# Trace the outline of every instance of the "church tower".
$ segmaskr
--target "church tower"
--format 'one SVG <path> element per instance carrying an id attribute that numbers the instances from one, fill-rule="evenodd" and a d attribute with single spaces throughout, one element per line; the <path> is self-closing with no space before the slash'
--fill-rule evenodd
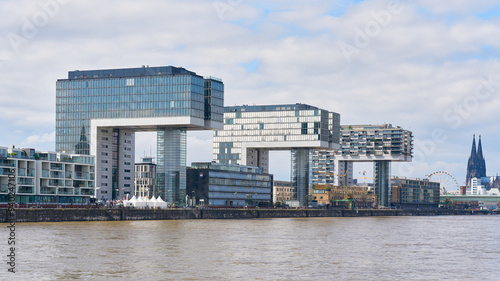
<path id="1" fill-rule="evenodd" d="M 485 160 L 483 156 L 481 138 L 481 136 L 479 136 L 478 148 L 476 149 L 475 134 L 473 137 L 473 141 L 472 145 L 471 154 L 468 160 L 466 180 L 466 184 L 468 187 L 470 183 L 470 179 L 477 178 L 486 177 L 486 169 Z"/>

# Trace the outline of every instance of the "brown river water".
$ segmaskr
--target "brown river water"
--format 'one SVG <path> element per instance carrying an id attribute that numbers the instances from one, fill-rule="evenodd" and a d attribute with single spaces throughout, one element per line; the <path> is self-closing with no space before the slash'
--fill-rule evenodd
<path id="1" fill-rule="evenodd" d="M 0 280 L 500 280 L 500 216 L 435 216 L 431 217 L 383 217 L 211 220 L 130 221 L 104 222 L 16 223 L 16 273 L 10 273 L 6 264 L 8 249 L 6 224 L 1 224 L 0 237 L 4 237 L 4 243 L 0 242 L 0 252 L 4 258 L 0 270 Z"/>

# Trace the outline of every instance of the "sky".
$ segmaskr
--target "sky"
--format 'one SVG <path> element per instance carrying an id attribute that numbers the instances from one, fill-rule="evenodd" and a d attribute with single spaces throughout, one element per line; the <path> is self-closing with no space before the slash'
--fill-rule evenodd
<path id="1" fill-rule="evenodd" d="M 159 0 L 134 1 L 130 0 L 0 0 L 0 146 L 33 147 L 39 150 L 55 150 L 55 84 L 57 79 L 67 78 L 67 71 L 169 65 L 183 67 L 200 75 L 220 77 L 225 83 L 225 105 L 305 103 L 340 113 L 342 124 L 391 124 L 413 131 L 415 142 L 413 162 L 392 164 L 392 175 L 422 178 L 435 171 L 448 171 L 463 185 L 473 134 L 481 135 L 488 176 L 500 173 L 500 132 L 499 127 L 500 109 L 500 2 L 493 0 L 457 0 L 452 2 L 424 0 L 407 1 L 389 0 L 350 1 L 346 0 L 311 0 L 307 1 L 257 0 L 193 0 L 189 1 Z M 188 163 L 212 160 L 212 132 L 189 132 L 188 137 Z M 290 153 L 271 153 L 271 171 L 277 179 L 288 180 Z M 155 151 L 155 133 L 137 133 L 136 158 Z M 370 174 L 371 165 L 356 165 L 355 175 L 365 170 Z"/>

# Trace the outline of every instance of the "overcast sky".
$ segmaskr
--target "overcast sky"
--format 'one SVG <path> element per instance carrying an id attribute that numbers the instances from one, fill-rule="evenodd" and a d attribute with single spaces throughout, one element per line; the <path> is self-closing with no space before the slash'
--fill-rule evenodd
<path id="1" fill-rule="evenodd" d="M 500 117 L 500 63 L 498 59 L 500 47 L 500 2 L 493 0 L 467 0 L 445 1 L 426 0 L 404 1 L 374 0 L 363 1 L 331 0 L 289 1 L 271 0 L 261 1 L 227 0 L 216 1 L 130 0 L 0 0 L 0 146 L 33 147 L 40 150 L 55 150 L 55 84 L 57 79 L 66 78 L 68 70 L 76 70 L 171 65 L 184 67 L 203 76 L 217 76 L 225 82 L 225 105 L 306 103 L 340 113 L 342 124 L 378 124 L 389 123 L 413 131 L 415 138 L 415 158 L 412 164 L 393 164 L 392 174 L 421 178 L 434 171 L 443 170 L 450 172 L 463 184 L 473 134 L 482 135 L 488 175 L 500 173 Z M 188 134 L 188 161 L 211 161 L 212 136 L 210 132 Z M 290 169 L 279 163 L 288 159 L 288 154 L 273 153 L 271 172 L 279 179 L 285 179 Z M 155 150 L 154 134 L 138 134 L 137 157 Z M 356 171 L 373 168 L 365 165 Z"/>

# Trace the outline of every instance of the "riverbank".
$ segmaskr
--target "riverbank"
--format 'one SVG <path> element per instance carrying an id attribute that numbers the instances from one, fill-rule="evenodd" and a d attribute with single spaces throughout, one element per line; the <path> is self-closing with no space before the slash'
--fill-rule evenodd
<path id="1" fill-rule="evenodd" d="M 266 218 L 295 218 L 318 217 L 356 217 L 379 216 L 422 216 L 455 215 L 495 215 L 499 213 L 488 211 L 448 210 L 444 209 L 434 210 L 409 210 L 375 209 L 338 210 L 332 209 L 136 209 L 126 208 L 108 209 L 102 208 L 100 209 L 16 209 L 16 222 L 51 222 L 74 221 L 112 221 L 135 220 L 168 220 L 191 219 L 243 219 Z M 8 222 L 7 209 L 0 210 L 0 222 L 4 223 Z"/>

